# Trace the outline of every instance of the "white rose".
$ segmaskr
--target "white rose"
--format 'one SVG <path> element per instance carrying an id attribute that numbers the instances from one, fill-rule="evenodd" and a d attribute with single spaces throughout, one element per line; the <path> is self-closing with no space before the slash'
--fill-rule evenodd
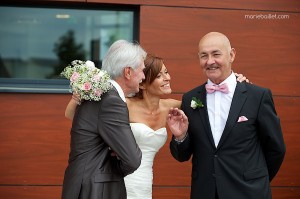
<path id="1" fill-rule="evenodd" d="M 99 74 L 101 78 L 104 74 L 104 72 L 100 70 Z"/>
<path id="2" fill-rule="evenodd" d="M 195 101 L 193 99 L 191 102 L 191 106 L 190 104 L 191 108 L 196 109 L 197 107 L 197 105 Z"/>
<path id="3" fill-rule="evenodd" d="M 95 68 L 95 66 L 94 62 L 93 62 L 89 60 L 87 61 L 86 62 L 86 66 L 91 70 Z"/>

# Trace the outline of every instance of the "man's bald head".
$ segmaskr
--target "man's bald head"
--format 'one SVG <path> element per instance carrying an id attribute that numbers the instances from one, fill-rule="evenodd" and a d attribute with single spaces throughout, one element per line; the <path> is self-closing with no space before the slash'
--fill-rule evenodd
<path id="1" fill-rule="evenodd" d="M 222 46 L 227 50 L 230 52 L 231 48 L 231 45 L 229 40 L 228 37 L 223 34 L 219 32 L 210 32 L 203 36 L 199 42 L 199 48 L 207 43 L 213 44 L 217 43 L 217 44 Z"/>
<path id="2" fill-rule="evenodd" d="M 224 81 L 230 75 L 232 71 L 231 66 L 235 58 L 235 49 L 232 48 L 229 39 L 224 34 L 217 32 L 210 32 L 201 38 L 199 42 L 198 49 L 199 47 L 199 53 L 198 51 L 200 61 L 200 65 L 204 71 L 204 73 L 210 80 L 216 84 L 218 84 Z"/>

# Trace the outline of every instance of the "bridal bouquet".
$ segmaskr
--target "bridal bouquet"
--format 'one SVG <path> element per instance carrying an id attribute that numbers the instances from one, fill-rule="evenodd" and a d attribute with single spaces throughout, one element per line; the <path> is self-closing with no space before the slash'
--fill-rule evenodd
<path id="1" fill-rule="evenodd" d="M 61 75 L 70 80 L 70 88 L 71 88 L 70 92 L 75 92 L 79 94 L 81 99 L 93 101 L 97 101 L 101 100 L 101 95 L 113 87 L 109 81 L 110 77 L 106 71 L 96 68 L 92 61 L 88 61 L 74 60 L 61 72 Z"/>

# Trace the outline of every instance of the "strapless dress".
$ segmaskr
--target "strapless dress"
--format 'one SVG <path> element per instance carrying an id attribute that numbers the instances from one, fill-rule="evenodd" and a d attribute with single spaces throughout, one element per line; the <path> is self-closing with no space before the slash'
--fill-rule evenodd
<path id="1" fill-rule="evenodd" d="M 142 151 L 142 157 L 141 164 L 137 170 L 133 174 L 127 175 L 124 179 L 127 192 L 127 199 L 152 199 L 153 170 L 153 164 L 154 158 L 156 154 L 159 150 L 165 143 L 167 139 L 167 131 L 165 127 L 161 128 L 157 130 L 154 130 L 148 126 L 142 123 L 130 123 L 131 127 L 133 133 L 137 143 Z"/>

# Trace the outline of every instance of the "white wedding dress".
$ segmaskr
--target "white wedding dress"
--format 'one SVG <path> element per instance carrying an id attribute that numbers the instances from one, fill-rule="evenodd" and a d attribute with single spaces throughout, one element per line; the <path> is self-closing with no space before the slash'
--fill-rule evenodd
<path id="1" fill-rule="evenodd" d="M 137 170 L 133 174 L 127 175 L 124 179 L 125 183 L 127 192 L 127 199 L 152 199 L 153 170 L 153 164 L 154 158 L 156 154 L 159 150 L 165 143 L 167 139 L 167 132 L 165 127 L 155 130 L 152 129 L 146 125 L 142 123 L 130 123 L 131 127 L 133 133 L 137 143 L 142 151 L 142 157 L 141 164 Z"/>

